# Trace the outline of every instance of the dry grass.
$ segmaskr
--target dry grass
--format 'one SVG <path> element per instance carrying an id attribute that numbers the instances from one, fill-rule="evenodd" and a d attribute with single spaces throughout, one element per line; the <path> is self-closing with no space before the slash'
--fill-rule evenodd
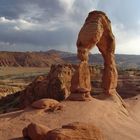
<path id="1" fill-rule="evenodd" d="M 14 92 L 16 92 L 25 88 L 36 76 L 41 75 L 46 75 L 48 73 L 49 69 L 50 68 L 46 68 L 30 67 L 0 67 L 0 96 L 5 96 Z"/>
<path id="2" fill-rule="evenodd" d="M 45 68 L 31 67 L 0 67 L 0 76 L 9 76 L 23 74 L 39 73 L 47 73 L 49 69 L 50 68 Z"/>

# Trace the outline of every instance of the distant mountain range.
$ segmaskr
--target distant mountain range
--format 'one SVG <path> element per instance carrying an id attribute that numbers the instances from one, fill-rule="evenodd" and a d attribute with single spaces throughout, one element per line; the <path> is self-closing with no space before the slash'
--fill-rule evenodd
<path id="1" fill-rule="evenodd" d="M 52 65 L 50 64 L 60 63 L 64 63 L 63 59 L 61 59 L 61 57 L 56 53 L 40 52 L 9 52 L 3 51 L 5 52 L 0 52 L 0 66 L 14 66 L 31 67 L 48 67 Z"/>
<path id="2" fill-rule="evenodd" d="M 8 52 L 4 51 L 0 52 L 0 66 L 13 66 L 32 67 L 48 67 L 52 65 L 52 64 L 65 63 L 74 63 L 74 64 L 79 62 L 75 53 L 66 52 L 57 50 L 48 50 L 50 51 L 42 52 Z M 133 68 L 140 69 L 140 55 L 132 55 L 116 54 L 116 60 L 118 68 L 129 69 Z M 90 64 L 99 65 L 103 65 L 103 59 L 101 55 L 99 54 L 90 54 L 89 61 Z"/>

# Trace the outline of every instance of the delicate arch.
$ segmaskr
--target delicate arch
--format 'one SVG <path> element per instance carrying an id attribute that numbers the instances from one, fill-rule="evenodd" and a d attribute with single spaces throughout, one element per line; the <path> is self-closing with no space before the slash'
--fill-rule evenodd
<path id="1" fill-rule="evenodd" d="M 85 22 L 79 33 L 77 41 L 77 46 L 78 56 L 81 61 L 88 61 L 88 55 L 90 50 L 91 50 L 96 44 L 104 59 L 104 70 L 102 80 L 102 85 L 105 93 L 110 95 L 116 93 L 116 91 L 118 75 L 116 67 L 114 52 L 115 52 L 115 38 L 112 32 L 111 26 L 111 22 L 110 21 L 104 12 L 100 11 L 93 11 L 89 13 L 89 14 L 85 21 Z"/>

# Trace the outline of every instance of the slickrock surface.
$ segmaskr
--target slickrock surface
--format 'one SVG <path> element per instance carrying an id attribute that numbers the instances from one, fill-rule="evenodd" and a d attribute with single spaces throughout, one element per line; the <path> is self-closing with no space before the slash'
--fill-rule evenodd
<path id="1" fill-rule="evenodd" d="M 89 123 L 73 122 L 75 123 L 66 124 L 68 125 L 63 125 L 62 128 L 56 129 L 53 130 L 47 133 L 47 135 L 46 140 L 59 140 L 57 139 L 62 140 L 83 140 L 81 139 L 90 140 L 105 140 L 103 134 L 102 136 L 102 132 L 94 125 L 88 124 Z"/>
<path id="2" fill-rule="evenodd" d="M 88 102 L 74 101 L 65 101 L 61 102 L 64 107 L 63 110 L 52 112 L 45 112 L 45 109 L 39 110 L 28 108 L 26 108 L 23 112 L 23 110 L 6 114 L 0 115 L 0 136 L 1 140 L 8 140 L 12 139 L 21 140 L 23 127 L 24 128 L 25 127 L 32 122 L 39 124 L 45 125 L 51 129 L 59 128 L 63 125 L 68 124 L 74 122 L 78 122 L 89 123 L 94 125 L 101 130 L 107 140 L 138 140 L 140 137 L 140 132 L 139 134 L 140 126 L 140 117 L 139 113 L 140 113 L 139 109 L 140 97 L 136 97 L 138 98 L 137 100 L 133 100 L 129 109 L 131 110 L 128 115 L 123 108 L 113 101 L 108 99 L 109 100 L 98 100 L 93 98 L 92 100 Z M 128 103 L 130 103 L 129 100 Z"/>
<path id="3" fill-rule="evenodd" d="M 30 138 L 32 140 L 46 140 L 46 135 L 48 131 L 49 131 L 51 130 L 47 127 L 46 126 L 34 123 L 30 123 L 27 127 L 24 128 L 22 132 L 25 139 L 26 138 Z"/>

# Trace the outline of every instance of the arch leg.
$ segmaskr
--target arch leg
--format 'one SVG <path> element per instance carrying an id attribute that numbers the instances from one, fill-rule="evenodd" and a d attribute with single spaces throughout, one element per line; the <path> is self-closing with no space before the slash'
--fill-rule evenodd
<path id="1" fill-rule="evenodd" d="M 102 86 L 104 90 L 104 93 L 110 95 L 114 94 L 116 93 L 117 81 L 118 77 L 118 73 L 116 68 L 115 57 L 114 52 L 115 46 L 115 42 L 113 38 L 110 43 L 107 42 L 108 40 L 103 43 L 104 42 L 100 42 L 97 44 L 98 48 L 102 55 L 104 59 L 104 67 L 102 79 Z"/>

